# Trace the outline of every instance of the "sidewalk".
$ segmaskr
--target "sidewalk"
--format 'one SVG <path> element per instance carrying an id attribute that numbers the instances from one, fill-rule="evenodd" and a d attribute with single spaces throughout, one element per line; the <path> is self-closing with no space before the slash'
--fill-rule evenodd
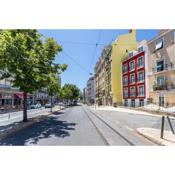
<path id="1" fill-rule="evenodd" d="M 124 112 L 125 113 L 138 114 L 151 116 L 160 117 L 163 115 L 153 114 L 149 112 L 140 111 L 135 109 L 130 109 L 122 107 L 118 107 L 108 106 L 102 106 L 98 107 L 90 106 L 90 108 L 97 110 L 111 111 Z"/>
<path id="2" fill-rule="evenodd" d="M 142 136 L 143 136 L 149 140 L 159 145 L 175 145 L 175 137 L 170 130 L 169 125 L 166 125 L 166 128 L 164 132 L 164 139 L 161 139 L 160 136 L 161 119 L 162 115 L 154 114 L 147 112 L 120 107 L 115 108 L 115 107 L 108 106 L 104 106 L 98 107 L 95 108 L 91 106 L 90 108 L 104 116 L 106 118 L 111 120 L 111 121 L 115 123 L 116 122 L 120 123 L 122 127 L 125 127 L 133 130 Z M 175 127 L 175 123 L 173 121 L 173 127 Z"/>
<path id="3" fill-rule="evenodd" d="M 166 146 L 175 146 L 175 135 L 173 135 L 171 131 L 164 131 L 164 137 L 162 140 L 160 137 L 160 129 L 148 128 L 137 128 L 136 131 L 141 135 L 145 137 L 150 140 L 159 145 Z"/>
<path id="4" fill-rule="evenodd" d="M 0 139 L 1 139 L 8 136 L 9 135 L 19 131 L 30 126 L 35 123 L 40 121 L 51 115 L 53 113 L 61 110 L 65 107 L 55 106 L 52 111 L 52 113 L 50 112 L 50 108 L 46 109 L 47 110 L 40 111 L 40 113 L 28 114 L 28 122 L 23 122 L 22 119 L 23 115 L 22 113 L 16 117 L 10 119 L 5 121 L 0 122 Z"/>

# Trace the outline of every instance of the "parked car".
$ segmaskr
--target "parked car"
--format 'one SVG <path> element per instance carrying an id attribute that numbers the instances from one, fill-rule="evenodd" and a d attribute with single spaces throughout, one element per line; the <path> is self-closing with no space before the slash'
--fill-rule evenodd
<path id="1" fill-rule="evenodd" d="M 42 107 L 41 104 L 32 104 L 30 107 L 30 109 L 37 109 Z"/>
<path id="2" fill-rule="evenodd" d="M 52 105 L 51 107 L 51 103 L 47 103 L 46 105 L 45 103 L 45 108 L 50 108 L 54 106 Z"/>

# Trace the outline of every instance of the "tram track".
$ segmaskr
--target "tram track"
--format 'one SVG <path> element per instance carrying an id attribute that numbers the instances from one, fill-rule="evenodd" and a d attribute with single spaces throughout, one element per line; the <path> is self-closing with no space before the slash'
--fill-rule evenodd
<path id="1" fill-rule="evenodd" d="M 91 122 L 94 126 L 97 131 L 102 139 L 104 141 L 105 145 L 110 145 L 109 141 L 106 138 L 102 132 L 97 126 L 96 123 L 95 123 L 90 115 L 91 115 L 101 122 L 108 130 L 117 136 L 118 136 L 123 140 L 130 146 L 132 146 L 136 145 L 127 138 L 121 134 L 121 133 L 111 126 L 103 119 L 89 109 L 88 109 L 83 106 L 83 108 L 82 106 L 83 110 Z"/>

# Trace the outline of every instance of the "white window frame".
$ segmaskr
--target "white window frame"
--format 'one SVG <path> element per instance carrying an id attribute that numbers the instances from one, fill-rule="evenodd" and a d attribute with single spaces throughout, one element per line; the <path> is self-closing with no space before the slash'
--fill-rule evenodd
<path id="1" fill-rule="evenodd" d="M 137 60 L 137 67 L 140 68 L 144 67 L 144 56 L 140 56 Z M 142 64 L 143 65 L 139 66 L 139 59 L 142 58 L 143 62 L 142 60 Z"/>
<path id="2" fill-rule="evenodd" d="M 127 76 L 123 76 L 123 84 L 124 86 L 128 85 L 128 76 L 126 75 Z M 125 81 L 124 82 L 125 78 L 127 79 L 127 83 L 126 84 L 124 83 Z"/>
<path id="3" fill-rule="evenodd" d="M 130 97 L 135 97 L 136 95 L 136 87 L 135 86 L 131 86 L 130 88 Z M 132 88 L 134 88 L 134 92 L 135 92 L 133 96 L 131 94 L 132 94 L 131 91 Z"/>
<path id="4" fill-rule="evenodd" d="M 126 98 L 128 97 L 128 87 L 124 87 L 126 88 L 123 88 L 123 97 Z M 125 96 L 125 91 L 127 91 L 127 96 Z"/>
<path id="5" fill-rule="evenodd" d="M 133 57 L 134 55 L 133 51 L 129 52 L 129 58 Z"/>
<path id="6" fill-rule="evenodd" d="M 139 46 L 141 47 L 138 47 L 138 53 L 145 51 L 144 50 L 144 46 Z M 139 49 L 142 48 L 141 51 Z"/>
<path id="7" fill-rule="evenodd" d="M 156 69 L 156 72 L 162 72 L 160 71 L 157 71 L 157 63 L 161 61 L 163 61 L 163 70 L 162 71 L 164 71 L 165 69 L 165 59 L 161 58 L 162 59 L 156 59 L 156 67 L 155 65 Z"/>
<path id="8" fill-rule="evenodd" d="M 129 67 L 129 71 L 133 71 L 135 68 L 135 61 L 133 59 L 131 62 L 130 60 Z M 130 69 L 132 61 L 134 64 L 134 65 L 132 69 Z"/>
<path id="9" fill-rule="evenodd" d="M 144 85 L 139 85 L 138 88 L 138 95 L 139 97 L 143 97 L 145 92 L 145 90 Z M 143 87 L 143 94 L 141 96 L 139 93 L 139 88 L 142 87 Z"/>
<path id="10" fill-rule="evenodd" d="M 122 68 L 123 74 L 128 72 L 128 68 L 128 64 L 126 63 L 124 64 L 123 64 Z M 127 69 L 126 71 L 123 70 L 125 70 L 124 67 L 127 67 L 126 69 Z"/>
<path id="11" fill-rule="evenodd" d="M 155 46 L 155 50 L 158 50 L 163 48 L 164 46 L 164 39 L 162 38 L 158 38 L 160 39 L 157 39 Z M 161 41 L 161 42 L 160 43 L 160 41 Z"/>
<path id="12" fill-rule="evenodd" d="M 135 84 L 136 80 L 135 82 L 135 73 L 131 74 L 130 75 L 129 83 L 131 84 Z M 134 82 L 131 82 L 131 76 L 134 75 Z"/>
<path id="13" fill-rule="evenodd" d="M 158 78 L 159 77 L 163 77 L 164 81 L 165 84 L 165 76 L 166 75 L 159 75 L 161 76 L 156 76 L 156 85 L 158 85 L 157 77 Z M 164 84 L 159 84 L 159 86 L 164 85 Z"/>
<path id="14" fill-rule="evenodd" d="M 145 74 L 144 76 L 144 71 L 139 71 L 137 75 L 137 81 L 138 83 L 143 82 L 144 82 L 144 78 Z M 143 73 L 143 80 L 141 81 L 139 81 L 139 73 Z"/>

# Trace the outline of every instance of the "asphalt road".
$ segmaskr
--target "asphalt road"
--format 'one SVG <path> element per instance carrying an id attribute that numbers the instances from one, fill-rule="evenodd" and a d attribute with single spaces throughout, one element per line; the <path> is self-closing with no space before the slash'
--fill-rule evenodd
<path id="1" fill-rule="evenodd" d="M 57 112 L 47 119 L 43 121 L 37 123 L 32 126 L 21 131 L 5 139 L 0 141 L 0 145 L 47 145 L 45 146 L 54 145 L 105 145 L 105 144 L 89 119 L 88 119 L 81 106 L 75 106 L 77 107 L 73 107 L 67 108 L 59 112 Z"/>
<path id="2" fill-rule="evenodd" d="M 133 132 L 126 128 L 122 127 L 115 122 L 111 123 L 111 121 L 105 119 L 105 122 L 96 116 L 91 112 L 90 112 L 88 108 L 84 106 L 76 106 L 74 107 L 67 108 L 59 112 L 56 112 L 46 119 L 35 124 L 6 138 L 7 139 L 0 140 L 0 145 L 42 145 L 49 146 L 64 145 L 64 146 L 68 145 L 79 146 L 83 145 L 86 146 L 90 145 L 94 146 L 97 145 L 101 146 L 106 145 L 118 145 L 122 146 L 127 145 L 151 145 L 153 144 L 141 137 L 136 135 Z M 122 112 L 120 116 L 122 119 Z"/>

